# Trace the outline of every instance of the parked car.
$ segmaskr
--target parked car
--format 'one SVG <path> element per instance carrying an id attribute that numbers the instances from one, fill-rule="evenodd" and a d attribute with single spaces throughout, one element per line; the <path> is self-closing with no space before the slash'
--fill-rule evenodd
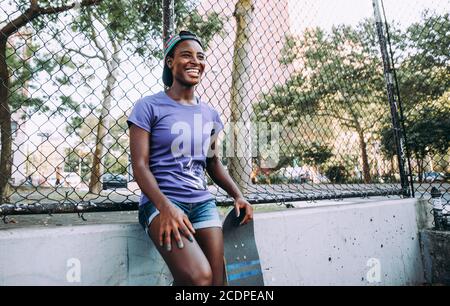
<path id="1" fill-rule="evenodd" d="M 426 172 L 423 174 L 424 182 L 444 182 L 446 179 L 445 175 L 443 173 L 435 172 Z"/>
<path id="2" fill-rule="evenodd" d="M 109 173 L 107 173 L 103 175 L 101 179 L 103 187 L 103 190 L 119 188 L 127 188 L 128 181 L 124 175 Z"/>

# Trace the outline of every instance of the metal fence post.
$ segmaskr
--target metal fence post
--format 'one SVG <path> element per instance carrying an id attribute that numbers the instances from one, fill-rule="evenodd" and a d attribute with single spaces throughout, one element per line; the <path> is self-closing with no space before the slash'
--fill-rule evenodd
<path id="1" fill-rule="evenodd" d="M 174 33 L 175 16 L 174 9 L 174 0 L 162 0 L 163 4 L 163 45 L 167 38 Z"/>
<path id="2" fill-rule="evenodd" d="M 388 98 L 390 106 L 392 124 L 395 147 L 397 154 L 398 163 L 403 196 L 408 197 L 411 195 L 411 191 L 409 187 L 408 180 L 405 170 L 405 143 L 399 115 L 399 106 L 398 101 L 395 101 L 394 86 L 393 64 L 389 58 L 384 28 L 380 11 L 379 0 L 372 0 L 374 11 L 375 20 L 382 58 Z"/>

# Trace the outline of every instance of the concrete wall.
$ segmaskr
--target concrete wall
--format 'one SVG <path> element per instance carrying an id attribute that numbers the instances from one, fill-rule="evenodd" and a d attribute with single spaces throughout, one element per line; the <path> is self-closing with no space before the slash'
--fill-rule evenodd
<path id="1" fill-rule="evenodd" d="M 141 285 L 145 284 L 158 285 L 170 284 L 171 276 L 160 256 L 140 226 L 136 224 L 112 224 L 110 225 L 93 225 L 39 229 L 25 229 L 4 230 L 0 231 L 0 285 Z"/>
<path id="2" fill-rule="evenodd" d="M 422 230 L 424 231 L 420 231 L 420 238 L 423 251 L 423 259 L 425 271 L 425 276 L 427 283 L 434 284 L 450 285 L 450 232 L 444 231 Z"/>
<path id="3" fill-rule="evenodd" d="M 424 275 L 421 258 L 414 200 L 394 200 L 371 203 L 361 203 L 310 208 L 260 215 L 255 224 L 261 259 L 264 270 L 265 283 L 271 285 L 407 285 L 424 283 Z"/>
<path id="4" fill-rule="evenodd" d="M 318 205 L 314 207 L 255 214 L 255 231 L 266 285 L 401 285 L 420 284 L 424 282 L 424 270 L 422 265 L 416 218 L 415 199 L 357 203 L 330 205 Z M 170 273 L 140 226 L 136 224 L 106 224 L 45 228 L 0 229 L 0 285 L 168 285 L 171 281 Z"/>

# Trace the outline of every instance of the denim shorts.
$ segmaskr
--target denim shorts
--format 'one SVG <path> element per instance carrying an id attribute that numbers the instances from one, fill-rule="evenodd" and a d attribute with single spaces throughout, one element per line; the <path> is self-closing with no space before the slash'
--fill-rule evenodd
<path id="1" fill-rule="evenodd" d="M 216 203 L 214 199 L 204 201 L 195 203 L 185 203 L 173 200 L 170 200 L 173 205 L 184 212 L 186 214 L 194 229 L 199 229 L 211 227 L 222 227 L 222 223 L 217 208 Z M 139 206 L 139 222 L 147 233 L 149 226 L 154 218 L 161 212 L 151 202 L 147 202 Z"/>

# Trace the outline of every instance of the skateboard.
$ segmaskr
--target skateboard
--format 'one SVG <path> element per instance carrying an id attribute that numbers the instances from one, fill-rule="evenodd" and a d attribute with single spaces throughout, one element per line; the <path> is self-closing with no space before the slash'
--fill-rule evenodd
<path id="1" fill-rule="evenodd" d="M 224 271 L 225 285 L 232 286 L 264 286 L 264 282 L 261 267 L 259 256 L 255 240 L 254 231 L 254 225 L 253 220 L 244 225 L 239 225 L 245 215 L 245 210 L 241 208 L 240 217 L 236 217 L 235 209 L 233 208 L 227 215 L 223 222 L 224 252 Z"/>

